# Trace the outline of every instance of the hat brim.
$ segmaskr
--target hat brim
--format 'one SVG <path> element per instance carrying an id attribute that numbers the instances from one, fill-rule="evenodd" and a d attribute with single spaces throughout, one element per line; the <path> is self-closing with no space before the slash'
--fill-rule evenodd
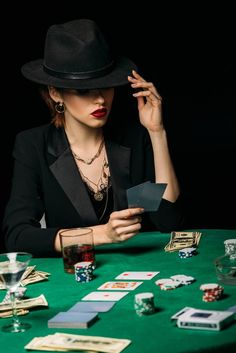
<path id="1" fill-rule="evenodd" d="M 124 57 L 120 57 L 116 62 L 111 72 L 103 76 L 89 79 L 63 79 L 52 76 L 45 72 L 43 68 L 43 61 L 42 59 L 30 62 L 21 67 L 21 71 L 24 77 L 36 83 L 60 88 L 77 89 L 88 89 L 105 88 L 121 86 L 127 84 L 128 82 L 127 76 L 131 74 L 133 70 L 137 70 L 136 65 L 129 59 Z"/>

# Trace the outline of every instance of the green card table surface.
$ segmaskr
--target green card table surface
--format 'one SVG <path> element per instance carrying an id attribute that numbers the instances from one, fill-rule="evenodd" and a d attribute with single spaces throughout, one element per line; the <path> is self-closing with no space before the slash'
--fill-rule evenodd
<path id="1" fill-rule="evenodd" d="M 224 254 L 224 240 L 236 237 L 236 230 L 197 230 L 202 233 L 197 255 L 184 259 L 180 258 L 177 252 L 168 253 L 163 250 L 170 239 L 170 235 L 157 232 L 142 233 L 124 243 L 100 246 L 96 248 L 96 267 L 93 280 L 87 283 L 80 283 L 76 281 L 74 275 L 65 273 L 63 269 L 63 263 L 61 258 L 33 258 L 30 265 L 36 265 L 36 269 L 51 273 L 47 281 L 27 285 L 26 296 L 31 298 L 44 294 L 49 304 L 48 308 L 34 308 L 26 316 L 20 316 L 21 321 L 30 323 L 32 327 L 24 333 L 10 333 L 0 332 L 0 352 L 19 353 L 25 352 L 24 346 L 33 338 L 61 332 L 92 336 L 99 336 L 130 339 L 131 343 L 123 352 L 128 353 L 150 353 L 183 352 L 188 353 L 199 352 L 203 353 L 218 352 L 236 352 L 236 321 L 231 325 L 220 331 L 199 330 L 178 328 L 171 319 L 172 315 L 186 306 L 206 310 L 224 310 L 236 304 L 236 286 L 223 284 L 224 294 L 220 300 L 212 302 L 203 302 L 202 297 L 203 292 L 199 288 L 202 283 L 219 283 L 216 277 L 214 262 L 216 258 Z M 109 312 L 99 313 L 99 318 L 93 325 L 86 329 L 62 329 L 48 328 L 47 323 L 57 313 L 68 310 L 86 295 L 93 291 L 107 281 L 114 281 L 116 276 L 125 271 L 160 271 L 160 273 L 150 280 L 144 280 L 142 284 L 119 301 L 115 305 Z M 134 295 L 143 292 L 153 292 L 156 311 L 153 315 L 138 316 L 134 309 Z M 195 277 L 196 281 L 189 285 L 179 287 L 173 290 L 162 290 L 154 283 L 157 279 L 170 277 L 177 274 L 182 274 Z M 11 318 L 0 319 L 0 326 L 10 322 Z M 0 301 L 4 296 L 6 291 L 0 290 Z"/>

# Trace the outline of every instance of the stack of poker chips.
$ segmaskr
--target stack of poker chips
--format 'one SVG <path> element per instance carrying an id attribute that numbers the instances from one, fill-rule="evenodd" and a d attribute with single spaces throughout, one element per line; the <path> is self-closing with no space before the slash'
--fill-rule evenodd
<path id="1" fill-rule="evenodd" d="M 194 282 L 195 280 L 195 278 L 191 276 L 181 275 L 174 275 L 169 278 L 160 279 L 155 282 L 155 284 L 159 286 L 161 290 L 172 290 L 183 285 L 188 285 Z"/>
<path id="2" fill-rule="evenodd" d="M 191 276 L 183 275 L 185 274 L 182 274 L 178 275 L 174 275 L 169 278 L 173 279 L 175 281 L 180 282 L 181 285 L 188 285 L 192 284 L 195 280 L 195 278 Z"/>
<path id="3" fill-rule="evenodd" d="M 204 293 L 202 299 L 203 301 L 207 302 L 211 302 L 216 301 L 220 299 L 223 293 L 224 289 L 223 287 L 216 283 L 210 283 L 206 284 L 202 284 L 200 287 L 200 291 L 201 289 Z"/>
<path id="4" fill-rule="evenodd" d="M 196 248 L 192 247 L 188 248 L 184 248 L 179 250 L 179 257 L 182 258 L 187 258 L 191 257 L 196 254 Z"/>
<path id="5" fill-rule="evenodd" d="M 135 299 L 134 306 L 136 313 L 140 316 L 153 314 L 155 312 L 154 299 L 154 294 L 150 292 L 145 292 L 147 293 L 139 293 L 135 295 Z"/>
<path id="6" fill-rule="evenodd" d="M 235 258 L 236 260 L 236 239 L 228 239 L 224 241 L 225 249 L 225 254 L 230 256 L 230 259 L 234 260 Z"/>
<path id="7" fill-rule="evenodd" d="M 83 261 L 85 262 L 79 262 L 74 265 L 75 269 L 75 280 L 82 283 L 91 281 L 93 278 L 93 271 L 94 269 L 93 262 L 87 261 Z"/>
<path id="8" fill-rule="evenodd" d="M 160 279 L 155 282 L 155 284 L 159 286 L 161 290 L 172 290 L 180 286 L 181 284 L 180 282 L 170 278 L 162 278 L 164 279 Z"/>

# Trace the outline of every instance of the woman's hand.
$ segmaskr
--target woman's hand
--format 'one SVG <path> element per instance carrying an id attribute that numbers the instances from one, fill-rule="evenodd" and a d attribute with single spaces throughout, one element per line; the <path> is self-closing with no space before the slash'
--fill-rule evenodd
<path id="1" fill-rule="evenodd" d="M 141 208 L 131 208 L 123 210 L 112 212 L 110 216 L 109 220 L 107 224 L 105 224 L 105 232 L 108 242 L 115 243 L 124 241 L 134 236 L 138 233 L 141 228 L 141 214 L 145 211 Z"/>
<path id="2" fill-rule="evenodd" d="M 128 76 L 128 79 L 131 84 L 131 88 L 139 89 L 141 90 L 132 95 L 137 98 L 140 122 L 145 128 L 151 132 L 159 132 L 163 130 L 162 113 L 161 105 L 162 100 L 161 96 L 157 91 L 153 83 L 145 81 L 137 72 L 133 70 L 132 72 L 133 76 Z"/>
<path id="3" fill-rule="evenodd" d="M 93 229 L 94 245 L 101 245 L 111 243 L 116 243 L 124 241 L 138 234 L 141 227 L 141 215 L 145 210 L 142 208 L 131 208 L 118 211 L 112 212 L 109 219 L 108 223 L 101 225 L 89 226 L 89 228 Z M 55 241 L 55 249 L 57 252 L 61 252 L 61 248 L 59 236 L 59 233 L 62 229 L 56 234 Z"/>

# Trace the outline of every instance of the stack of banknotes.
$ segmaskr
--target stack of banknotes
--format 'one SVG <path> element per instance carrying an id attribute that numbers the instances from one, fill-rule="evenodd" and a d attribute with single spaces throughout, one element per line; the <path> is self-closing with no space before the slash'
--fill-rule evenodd
<path id="1" fill-rule="evenodd" d="M 61 333 L 55 333 L 55 334 L 42 337 L 36 337 L 31 340 L 24 348 L 28 350 L 63 351 L 83 351 L 91 353 L 94 352 L 115 353 L 119 353 L 127 347 L 131 342 L 130 340 L 95 336 L 87 336 L 71 334 Z"/>
<path id="2" fill-rule="evenodd" d="M 38 306 L 46 307 L 48 306 L 48 302 L 43 294 L 40 295 L 40 296 L 28 299 L 26 299 L 16 300 L 16 304 L 17 314 L 20 315 L 24 315 L 28 313 L 31 308 L 40 307 Z M 12 316 L 12 305 L 10 301 L 6 302 L 4 302 L 4 301 L 0 303 L 0 318 L 3 318 Z"/>
<path id="3" fill-rule="evenodd" d="M 28 266 L 23 275 L 20 284 L 20 286 L 25 286 L 29 284 L 45 280 L 47 280 L 50 274 L 50 273 L 42 271 L 36 270 L 35 267 L 37 266 Z M 0 279 L 0 289 L 5 289 L 5 285 L 1 278 Z"/>
<path id="4" fill-rule="evenodd" d="M 198 232 L 171 232 L 171 235 L 169 243 L 165 246 L 164 250 L 167 252 L 179 251 L 180 249 L 193 247 L 197 248 L 198 244 L 199 244 L 202 233 Z"/>

